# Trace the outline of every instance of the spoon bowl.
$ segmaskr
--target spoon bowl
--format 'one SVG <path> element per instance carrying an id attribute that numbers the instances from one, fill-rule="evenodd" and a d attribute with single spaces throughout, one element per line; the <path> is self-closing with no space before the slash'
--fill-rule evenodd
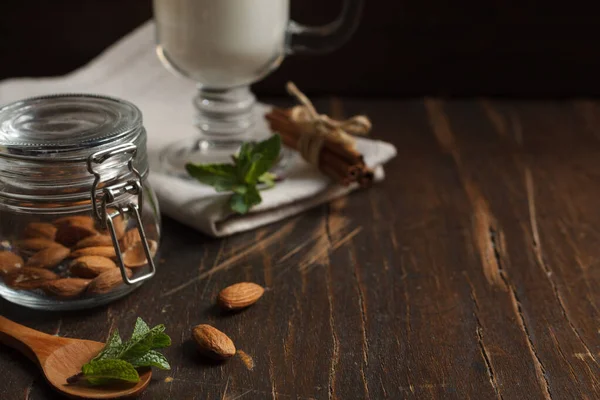
<path id="1" fill-rule="evenodd" d="M 103 347 L 104 343 L 86 340 L 71 339 L 53 336 L 28 328 L 0 316 L 0 342 L 20 351 L 40 366 L 47 380 L 53 388 L 70 398 L 81 399 L 115 399 L 133 397 L 141 393 L 148 385 L 153 374 L 149 368 L 140 372 L 140 380 L 137 384 L 126 383 L 107 386 L 88 386 L 84 384 L 68 384 L 66 379 L 81 372 L 81 367 L 98 354 Z"/>

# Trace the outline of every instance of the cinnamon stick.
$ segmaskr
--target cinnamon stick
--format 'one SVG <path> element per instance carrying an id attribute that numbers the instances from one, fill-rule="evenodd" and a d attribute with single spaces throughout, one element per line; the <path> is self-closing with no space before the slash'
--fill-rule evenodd
<path id="1" fill-rule="evenodd" d="M 348 185 L 354 182 L 358 183 L 362 187 L 366 187 L 372 184 L 374 174 L 366 165 L 361 154 L 352 147 L 342 142 L 327 139 L 324 143 L 318 158 L 318 163 L 317 167 L 325 174 L 341 184 Z M 293 149 L 298 150 L 300 138 L 303 134 L 301 127 L 291 119 L 291 111 L 277 108 L 273 108 L 273 110 L 264 116 L 269 123 L 271 130 L 279 133 L 284 144 Z"/>

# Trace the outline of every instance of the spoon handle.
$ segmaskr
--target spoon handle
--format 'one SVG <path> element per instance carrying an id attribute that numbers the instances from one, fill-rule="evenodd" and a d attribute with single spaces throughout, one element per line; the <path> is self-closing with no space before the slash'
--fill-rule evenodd
<path id="1" fill-rule="evenodd" d="M 0 316 L 0 342 L 21 352 L 33 361 L 43 362 L 47 357 L 58 345 L 62 345 L 67 339 L 57 337 L 40 332 L 14 322 L 4 317 Z"/>

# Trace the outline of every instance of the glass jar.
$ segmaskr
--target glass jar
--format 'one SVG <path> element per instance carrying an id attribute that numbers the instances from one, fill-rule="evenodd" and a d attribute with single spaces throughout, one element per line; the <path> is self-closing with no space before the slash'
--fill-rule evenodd
<path id="1" fill-rule="evenodd" d="M 128 294 L 155 273 L 155 262 L 160 236 L 160 216 L 157 201 L 147 179 L 149 171 L 146 149 L 146 135 L 140 110 L 129 102 L 104 96 L 67 94 L 33 98 L 13 103 L 0 108 L 0 296 L 10 301 L 27 307 L 56 310 L 87 308 L 107 303 Z"/>

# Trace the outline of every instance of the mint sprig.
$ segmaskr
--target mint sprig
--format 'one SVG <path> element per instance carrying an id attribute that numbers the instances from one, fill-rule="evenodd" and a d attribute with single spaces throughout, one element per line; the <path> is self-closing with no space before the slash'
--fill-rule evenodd
<path id="1" fill-rule="evenodd" d="M 166 357 L 156 350 L 170 346 L 172 340 L 165 332 L 165 325 L 160 325 L 150 328 L 142 319 L 138 317 L 130 340 L 123 342 L 117 329 L 114 331 L 99 354 L 82 367 L 82 372 L 68 379 L 67 382 L 71 384 L 84 381 L 91 385 L 107 385 L 115 382 L 122 381 L 134 383 L 139 382 L 139 375 L 136 369 L 144 367 L 155 367 L 161 369 L 171 369 Z"/>
<path id="2" fill-rule="evenodd" d="M 217 192 L 224 192 L 229 191 L 233 192 L 229 202 L 230 209 L 239 214 L 246 214 L 254 206 L 261 203 L 262 199 L 257 184 L 264 184 L 269 188 L 274 186 L 276 177 L 268 171 L 274 164 L 279 156 L 281 149 L 281 139 L 279 135 L 275 135 L 261 142 L 247 142 L 243 143 L 237 155 L 232 156 L 233 164 L 187 164 L 186 169 L 189 174 L 200 182 L 214 187 Z"/>

